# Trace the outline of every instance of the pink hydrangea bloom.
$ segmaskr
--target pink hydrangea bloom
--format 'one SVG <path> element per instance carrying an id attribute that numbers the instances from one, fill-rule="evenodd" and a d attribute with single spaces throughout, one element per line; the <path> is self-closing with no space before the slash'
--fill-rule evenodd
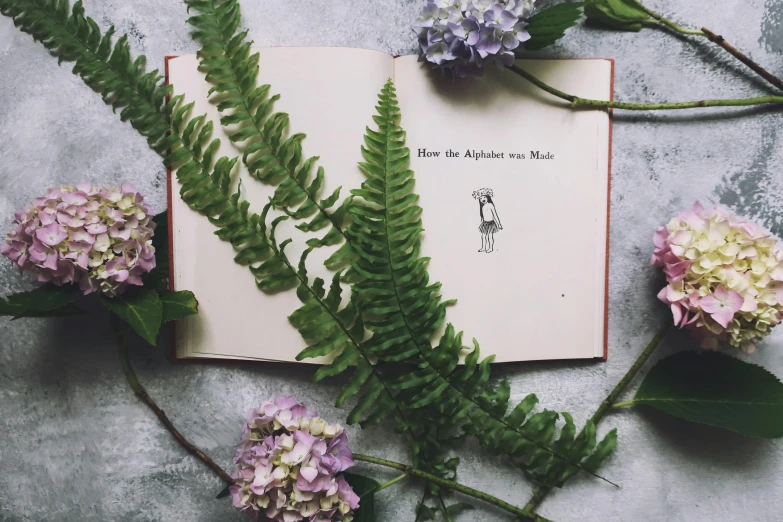
<path id="1" fill-rule="evenodd" d="M 305 521 L 310 522 L 349 522 L 353 519 L 352 512 L 358 508 L 359 499 L 340 473 L 354 465 L 352 453 L 348 445 L 346 432 L 341 426 L 327 423 L 291 397 L 279 397 L 273 402 L 267 402 L 249 411 L 242 438 L 235 457 L 236 470 L 233 476 L 236 482 L 229 488 L 235 506 L 265 520 L 281 522 Z"/>
<path id="2" fill-rule="evenodd" d="M 769 233 L 721 208 L 706 210 L 697 201 L 691 209 L 682 213 L 656 232 L 654 239 L 655 248 L 651 264 L 663 267 L 668 284 L 657 296 L 670 306 L 675 324 L 692 330 L 701 340 L 703 347 L 714 349 L 721 344 L 728 344 L 750 353 L 755 350 L 756 343 L 770 333 L 771 329 L 783 319 L 783 252 Z"/>
<path id="3" fill-rule="evenodd" d="M 0 249 L 0 253 L 8 258 L 23 271 L 35 274 L 39 282 L 51 282 L 58 285 L 77 284 L 85 294 L 98 292 L 111 296 L 121 293 L 130 285 L 142 286 L 141 276 L 155 268 L 155 251 L 151 240 L 155 227 L 150 210 L 143 202 L 143 197 L 128 183 L 120 187 L 98 188 L 86 182 L 75 187 L 65 186 L 49 190 L 45 196 L 36 199 L 15 215 L 15 227 L 7 236 Z"/>

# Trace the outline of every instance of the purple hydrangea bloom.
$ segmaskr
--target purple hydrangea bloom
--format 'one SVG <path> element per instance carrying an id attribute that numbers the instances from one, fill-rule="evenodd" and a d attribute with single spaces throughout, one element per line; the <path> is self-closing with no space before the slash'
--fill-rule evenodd
<path id="1" fill-rule="evenodd" d="M 249 411 L 234 461 L 236 469 L 233 475 L 236 483 L 229 488 L 234 505 L 244 511 L 251 512 L 258 518 L 282 522 L 304 521 L 311 522 L 350 522 L 353 518 L 352 513 L 359 507 L 359 498 L 340 474 L 354 465 L 353 455 L 348 445 L 347 434 L 341 426 L 327 423 L 291 397 L 279 397 L 273 402 L 267 402 Z"/>
<path id="2" fill-rule="evenodd" d="M 58 285 L 77 284 L 85 294 L 99 292 L 109 296 L 120 294 L 130 285 L 142 286 L 141 276 L 155 268 L 155 250 L 151 243 L 155 227 L 150 210 L 143 202 L 143 197 L 128 183 L 120 187 L 98 188 L 86 182 L 75 187 L 65 186 L 49 190 L 45 196 L 37 198 L 15 215 L 15 227 L 7 236 L 0 249 L 0 253 L 8 258 L 24 272 L 35 274 L 39 282 L 51 282 Z"/>
<path id="3" fill-rule="evenodd" d="M 533 11 L 534 0 L 428 0 L 420 15 L 411 26 L 418 36 L 420 45 L 419 60 L 429 62 L 435 68 L 447 71 L 458 78 L 482 74 L 485 64 L 494 63 L 501 68 L 514 64 L 514 50 L 531 38 L 526 28 Z"/>

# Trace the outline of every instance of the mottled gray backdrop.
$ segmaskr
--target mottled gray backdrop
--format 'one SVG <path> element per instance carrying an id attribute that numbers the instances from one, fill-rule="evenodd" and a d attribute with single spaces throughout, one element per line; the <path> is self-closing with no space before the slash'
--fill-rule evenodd
<path id="1" fill-rule="evenodd" d="M 0 521 L 242 521 L 228 500 L 215 500 L 221 481 L 179 447 L 148 410 L 129 391 L 120 370 L 106 315 L 76 320 L 0 320 Z M 609 362 L 512 364 L 495 367 L 495 375 L 511 380 L 514 400 L 536 391 L 545 407 L 571 412 L 582 423 L 632 362 L 667 314 L 655 296 L 663 281 L 649 265 L 653 229 L 695 200 L 725 205 L 766 225 L 780 236 L 783 231 L 783 150 L 780 112 L 747 109 L 617 116 L 614 137 L 611 252 L 610 350 Z M 783 520 L 783 443 L 751 439 L 683 422 L 649 411 L 625 410 L 610 414 L 600 431 L 619 427 L 620 446 L 604 472 L 623 487 L 619 490 L 593 479 L 579 477 L 545 501 L 540 513 L 556 521 Z M 51 186 L 88 180 L 114 184 L 128 179 L 149 197 L 155 212 L 165 208 L 164 172 L 159 159 L 129 125 L 121 123 L 90 89 L 5 18 L 0 17 L 0 228 L 11 226 L 12 212 Z M 133 357 L 143 383 L 184 433 L 219 462 L 228 467 L 246 409 L 280 392 L 295 394 L 330 419 L 345 419 L 332 405 L 339 383 L 311 384 L 311 367 L 265 364 L 170 364 L 165 343 L 157 348 L 137 345 Z M 707 42 L 687 40 L 654 29 L 638 34 L 613 33 L 579 26 L 546 54 L 567 57 L 615 57 L 619 100 L 675 101 L 713 97 L 742 97 L 771 91 Z M 421 4 L 418 0 L 243 0 L 244 22 L 257 45 L 356 46 L 397 54 L 413 53 L 416 41 L 408 26 Z M 650 0 L 651 6 L 685 23 L 704 25 L 722 34 L 778 75 L 783 75 L 783 0 Z M 86 9 L 99 24 L 128 34 L 134 52 L 146 54 L 151 65 L 161 69 L 164 55 L 196 52 L 185 23 L 186 9 L 178 0 L 87 1 Z M 501 460 L 467 443 L 462 450 L 461 480 L 520 506 L 527 500 L 531 484 Z M 350 431 L 354 449 L 404 461 L 408 455 L 387 427 Z M 411 483 L 378 495 L 379 520 L 409 520 L 421 486 Z M 752 360 L 783 376 L 783 329 L 766 342 Z M 7 263 L 0 263 L 0 295 L 30 288 Z M 510 520 L 506 514 L 482 507 L 459 520 Z M 685 338 L 670 335 L 660 356 L 689 344 Z M 360 466 L 360 471 L 384 476 L 385 471 Z"/>

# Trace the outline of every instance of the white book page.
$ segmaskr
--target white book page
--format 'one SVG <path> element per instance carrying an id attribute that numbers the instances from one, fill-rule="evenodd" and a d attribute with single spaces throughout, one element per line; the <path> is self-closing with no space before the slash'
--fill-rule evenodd
<path id="1" fill-rule="evenodd" d="M 481 344 L 483 354 L 496 354 L 496 362 L 603 357 L 605 320 L 610 120 L 606 111 L 572 111 L 566 103 L 542 91 L 511 72 L 488 67 L 485 77 L 454 81 L 418 63 L 414 55 L 395 59 L 395 80 L 405 129 L 423 215 L 422 255 L 432 258 L 429 266 L 430 280 L 443 282 L 442 296 L 459 301 L 447 312 L 447 320 Z M 517 60 L 517 64 L 560 90 L 584 97 L 608 100 L 611 95 L 612 63 L 607 60 Z M 495 213 L 485 212 L 471 193 L 483 188 L 493 189 Z M 489 233 L 493 222 L 498 231 L 487 234 L 495 242 L 492 253 L 482 252 L 481 225 Z M 474 152 L 503 154 L 503 158 L 473 158 Z M 531 151 L 538 151 L 555 159 L 531 159 Z M 526 159 L 514 159 L 510 154 L 524 154 Z M 445 157 L 448 150 L 460 156 Z"/>
<path id="2" fill-rule="evenodd" d="M 179 196 L 179 185 L 174 178 L 172 188 L 173 241 L 175 288 L 192 290 L 199 301 L 199 314 L 176 323 L 177 357 L 229 358 L 292 361 L 305 346 L 303 339 L 286 318 L 301 305 L 293 290 L 269 296 L 257 289 L 250 270 L 233 262 L 234 253 L 232 246 L 214 235 L 215 228 L 204 217 L 189 209 Z M 303 143 L 304 156 L 318 155 L 327 173 L 321 197 L 326 197 L 338 186 L 343 185 L 342 198 L 352 189 L 359 187 L 364 178 L 356 165 L 361 159 L 360 148 L 366 126 L 371 125 L 378 94 L 386 81 L 393 76 L 393 57 L 379 52 L 344 48 L 260 48 L 260 80 L 272 86 L 271 92 L 281 94 L 281 99 L 274 104 L 274 110 L 288 113 L 291 119 L 290 132 L 305 132 L 307 136 Z M 207 113 L 214 122 L 215 136 L 222 138 L 218 156 L 242 155 L 221 128 L 217 109 L 207 101 L 209 85 L 197 69 L 198 59 L 191 55 L 169 60 L 169 78 L 177 93 L 185 94 L 186 102 L 194 102 L 193 115 Z M 240 171 L 244 198 L 251 202 L 251 211 L 260 212 L 275 189 L 249 177 L 242 165 Z M 278 241 L 291 237 L 294 241 L 285 249 L 289 259 L 296 265 L 309 237 L 294 228 L 294 220 L 287 220 L 277 228 Z M 322 248 L 312 253 L 308 259 L 309 277 L 319 276 L 330 282 L 332 275 L 323 266 L 323 261 L 334 250 Z M 328 232 L 326 228 L 316 233 L 319 237 Z"/>

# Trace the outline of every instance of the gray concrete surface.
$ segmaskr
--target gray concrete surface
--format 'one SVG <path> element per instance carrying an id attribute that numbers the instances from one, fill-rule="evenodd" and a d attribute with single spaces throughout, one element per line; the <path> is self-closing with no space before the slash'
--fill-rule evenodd
<path id="1" fill-rule="evenodd" d="M 0 521 L 224 521 L 244 519 L 226 500 L 214 500 L 221 483 L 199 462 L 189 457 L 131 394 L 122 377 L 105 315 L 96 319 L 0 321 Z M 768 226 L 779 236 L 783 233 L 783 154 L 780 112 L 748 109 L 617 116 L 615 125 L 611 250 L 610 353 L 608 363 L 509 364 L 495 368 L 495 376 L 510 379 L 515 400 L 536 391 L 545 407 L 569 411 L 582 422 L 630 365 L 666 314 L 654 297 L 663 282 L 648 264 L 653 229 L 694 200 L 723 204 Z M 558 521 L 783 520 L 783 444 L 746 438 L 644 411 L 627 410 L 611 414 L 600 429 L 619 428 L 620 446 L 604 473 L 622 485 L 620 489 L 580 476 L 545 502 L 540 513 Z M 159 159 L 130 127 L 120 122 L 86 86 L 5 18 L 0 18 L 0 229 L 10 225 L 13 211 L 51 186 L 91 179 L 108 183 L 129 180 L 150 198 L 155 211 L 165 208 L 164 173 Z M 280 392 L 295 394 L 330 419 L 343 420 L 343 413 L 331 407 L 339 383 L 311 384 L 311 368 L 290 365 L 170 364 L 165 345 L 155 348 L 136 345 L 133 357 L 142 381 L 183 432 L 224 466 L 229 466 L 245 410 Z M 617 59 L 616 97 L 622 100 L 685 100 L 709 97 L 741 97 L 770 91 L 706 42 L 690 42 L 653 29 L 640 34 L 619 34 L 579 26 L 546 54 L 569 57 L 611 57 Z M 337 45 L 363 47 L 399 54 L 413 53 L 415 42 L 408 25 L 421 3 L 417 0 L 243 0 L 244 22 L 257 45 Z M 783 3 L 779 0 L 650 0 L 650 6 L 684 21 L 717 30 L 777 74 L 783 74 Z M 178 0 L 91 1 L 85 6 L 100 25 L 128 33 L 134 52 L 146 54 L 152 66 L 162 67 L 164 55 L 195 52 L 185 21 L 186 7 Z M 462 449 L 461 480 L 521 506 L 527 499 L 531 484 L 502 461 L 468 443 Z M 378 495 L 379 521 L 409 520 L 421 486 L 413 483 Z M 354 449 L 406 461 L 404 449 L 386 428 L 350 431 Z M 768 340 L 752 360 L 783 376 L 783 329 Z M 7 263 L 0 263 L 0 296 L 29 287 Z M 510 517 L 476 503 L 481 510 L 464 514 L 459 520 L 502 521 Z M 669 336 L 660 356 L 689 344 L 685 337 Z M 383 476 L 384 471 L 360 466 L 360 471 Z"/>

